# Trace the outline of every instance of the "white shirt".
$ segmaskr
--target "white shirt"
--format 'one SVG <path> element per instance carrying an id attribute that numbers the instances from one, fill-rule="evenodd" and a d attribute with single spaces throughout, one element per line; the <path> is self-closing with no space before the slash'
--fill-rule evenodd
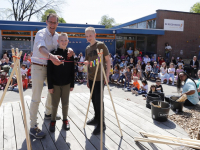
<path id="1" fill-rule="evenodd" d="M 167 73 L 167 67 L 165 70 L 162 66 L 160 69 L 160 73 L 164 74 Z"/>
<path id="2" fill-rule="evenodd" d="M 152 66 L 150 65 L 146 65 L 145 67 L 146 71 L 151 71 L 152 70 Z"/>
<path id="3" fill-rule="evenodd" d="M 26 67 L 25 70 L 21 68 L 20 67 L 21 75 L 26 74 L 27 74 L 27 70 L 28 71 Z"/>
<path id="4" fill-rule="evenodd" d="M 80 62 L 84 62 L 85 59 L 84 56 L 81 56 L 80 58 Z"/>
<path id="5" fill-rule="evenodd" d="M 48 50 L 50 52 L 55 49 L 57 49 L 58 42 L 57 44 L 58 37 L 58 33 L 56 31 L 53 37 L 47 28 L 45 28 L 40 30 L 39 30 L 36 35 L 35 38 L 33 49 L 33 56 L 32 54 L 31 62 L 34 62 L 35 63 L 47 65 L 47 60 L 41 59 L 36 59 L 39 58 L 46 58 L 39 52 L 39 48 L 42 46 L 45 46 Z"/>
<path id="6" fill-rule="evenodd" d="M 173 74 L 175 73 L 169 73 L 169 72 L 175 72 L 175 68 L 168 68 L 168 71 L 169 74 Z"/>
<path id="7" fill-rule="evenodd" d="M 148 58 L 144 57 L 144 62 L 146 65 L 148 61 L 149 63 L 151 61 L 150 58 Z"/>
<path id="8" fill-rule="evenodd" d="M 145 89 L 144 91 L 148 92 L 148 85 L 146 85 L 142 87 Z"/>
<path id="9" fill-rule="evenodd" d="M 83 72 L 83 68 L 84 70 L 83 66 L 78 66 L 78 70 L 79 72 Z"/>

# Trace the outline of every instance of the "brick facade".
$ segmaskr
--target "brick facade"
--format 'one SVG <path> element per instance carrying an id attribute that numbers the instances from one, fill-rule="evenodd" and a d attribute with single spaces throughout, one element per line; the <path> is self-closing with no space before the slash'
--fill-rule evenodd
<path id="1" fill-rule="evenodd" d="M 200 14 L 181 12 L 162 10 L 157 10 L 156 27 L 158 29 L 164 29 L 164 19 L 184 20 L 184 30 L 183 32 L 179 31 L 165 31 L 165 35 L 161 35 L 157 36 L 157 54 L 160 55 L 164 56 L 165 47 L 165 43 L 168 42 L 172 47 L 172 49 L 171 56 L 180 57 L 180 56 L 184 59 L 191 59 L 194 55 L 198 56 L 198 52 L 200 51 L 199 44 L 200 46 Z M 180 50 L 183 50 L 183 55 L 180 55 Z"/>

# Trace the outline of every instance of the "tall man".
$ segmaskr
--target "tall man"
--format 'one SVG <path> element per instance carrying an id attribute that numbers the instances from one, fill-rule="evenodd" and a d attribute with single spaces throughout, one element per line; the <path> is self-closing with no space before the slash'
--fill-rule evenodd
<path id="1" fill-rule="evenodd" d="M 62 63 L 59 59 L 61 56 L 54 55 L 50 53 L 52 50 L 57 49 L 57 47 L 58 33 L 55 31 L 58 25 L 58 16 L 55 14 L 49 14 L 47 17 L 47 22 L 46 20 L 47 27 L 38 31 L 35 37 L 34 47 L 33 48 L 33 55 L 31 60 L 32 62 L 32 67 L 31 71 L 32 77 L 32 98 L 30 108 L 30 134 L 34 136 L 36 138 L 44 138 L 46 134 L 39 129 L 37 125 L 37 117 L 38 107 L 41 100 L 41 95 L 44 81 L 45 81 L 47 85 L 47 60 L 41 59 L 39 58 L 44 58 L 44 57 L 51 60 L 55 65 L 61 65 Z M 49 93 L 48 91 L 45 107 L 46 107 L 45 114 L 45 119 L 51 119 L 51 98 Z M 67 56 L 71 57 L 73 53 L 72 49 L 69 53 L 69 55 Z M 60 117 L 56 118 L 60 120 Z"/>
<path id="2" fill-rule="evenodd" d="M 94 135 L 100 134 L 100 125 L 101 107 L 101 67 L 99 67 L 97 74 L 96 81 L 94 81 L 94 77 L 96 69 L 96 65 L 91 67 L 89 65 L 88 67 L 88 71 L 87 76 L 88 74 L 87 83 L 87 87 L 91 90 L 93 82 L 95 82 L 95 85 L 93 91 L 92 97 L 92 101 L 94 109 L 95 114 L 94 118 L 88 121 L 87 124 L 88 125 L 97 125 L 93 132 Z M 97 49 L 103 49 L 103 62 L 104 70 L 106 67 L 106 76 L 108 83 L 109 81 L 109 76 L 111 64 L 110 63 L 109 51 L 104 43 L 96 40 L 96 36 L 95 29 L 92 27 L 88 27 L 87 29 L 86 27 L 85 33 L 87 41 L 91 44 L 86 47 L 85 56 L 85 60 L 89 62 L 93 61 L 97 59 L 98 59 Z M 104 121 L 103 124 L 103 130 L 107 129 L 106 128 Z"/>

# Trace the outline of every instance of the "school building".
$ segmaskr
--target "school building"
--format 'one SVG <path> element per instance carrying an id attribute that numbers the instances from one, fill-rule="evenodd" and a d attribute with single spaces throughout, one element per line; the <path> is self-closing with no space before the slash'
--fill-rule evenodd
<path id="1" fill-rule="evenodd" d="M 97 33 L 97 40 L 102 41 L 106 44 L 111 54 L 115 54 L 116 52 L 120 53 L 126 53 L 126 51 L 130 46 L 133 49 L 137 47 L 145 54 L 155 54 L 164 56 L 165 52 L 165 43 L 168 42 L 172 48 L 171 56 L 175 56 L 176 57 L 180 56 L 185 59 L 189 59 L 198 54 L 200 50 L 200 14 L 185 12 L 174 11 L 164 10 L 156 10 L 156 13 L 119 25 L 109 29 L 107 29 L 102 25 L 82 24 L 60 23 L 57 28 L 56 32 L 64 32 L 68 33 L 70 42 L 68 46 L 72 48 L 78 56 L 81 51 L 84 54 L 86 46 L 89 44 L 86 40 L 84 34 L 85 28 L 91 26 L 95 28 Z M 10 21 L 0 20 L 0 56 L 5 51 L 10 51 L 11 48 L 18 48 L 24 51 L 24 53 L 28 53 L 33 50 L 33 45 L 35 36 L 38 30 L 46 27 L 46 23 L 42 22 L 26 22 Z"/>

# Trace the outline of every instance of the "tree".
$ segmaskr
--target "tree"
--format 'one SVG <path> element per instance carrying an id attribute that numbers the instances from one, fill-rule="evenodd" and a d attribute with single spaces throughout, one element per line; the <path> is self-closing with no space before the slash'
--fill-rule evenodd
<path id="1" fill-rule="evenodd" d="M 200 2 L 195 3 L 192 7 L 191 6 L 190 12 L 196 13 L 200 13 Z"/>
<path id="2" fill-rule="evenodd" d="M 50 14 L 48 13 L 53 13 L 57 14 L 55 10 L 51 9 L 46 10 L 45 12 L 42 16 L 41 22 L 46 22 L 47 16 Z M 67 22 L 63 19 L 65 18 L 60 18 L 60 16 L 58 22 L 61 23 L 65 23 Z"/>
<path id="3" fill-rule="evenodd" d="M 63 6 L 64 2 L 63 0 L 7 0 L 11 3 L 12 7 L 12 12 L 6 17 L 10 17 L 14 18 L 15 21 L 23 21 L 25 20 L 30 21 L 31 17 L 35 15 L 36 15 L 38 19 L 42 14 L 42 12 L 50 8 L 54 10 L 59 11 L 59 7 L 58 6 L 62 4 Z"/>
<path id="4" fill-rule="evenodd" d="M 100 20 L 99 24 L 107 26 L 105 27 L 107 28 L 111 28 L 115 22 L 115 19 L 113 18 L 109 18 L 109 16 L 107 15 L 105 15 L 101 17 L 101 22 Z"/>

